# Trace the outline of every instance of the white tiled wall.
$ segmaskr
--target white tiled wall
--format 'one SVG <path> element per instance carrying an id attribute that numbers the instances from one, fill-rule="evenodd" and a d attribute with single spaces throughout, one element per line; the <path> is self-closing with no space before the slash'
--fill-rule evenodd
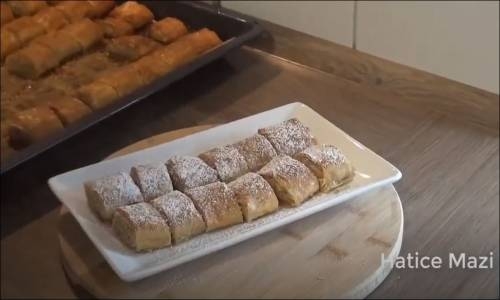
<path id="1" fill-rule="evenodd" d="M 223 6 L 243 12 L 288 27 L 347 46 L 352 46 L 354 37 L 359 50 L 487 90 L 499 94 L 499 1 L 452 1 L 448 2 L 426 1 L 360 1 L 356 4 L 352 1 L 333 2 L 311 1 L 222 1 Z M 356 34 L 353 34 L 354 16 L 356 6 Z"/>

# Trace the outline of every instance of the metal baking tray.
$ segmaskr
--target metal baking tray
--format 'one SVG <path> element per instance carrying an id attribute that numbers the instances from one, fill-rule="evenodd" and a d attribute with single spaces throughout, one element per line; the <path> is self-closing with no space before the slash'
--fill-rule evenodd
<path id="1" fill-rule="evenodd" d="M 205 65 L 225 55 L 229 50 L 239 47 L 245 42 L 257 36 L 262 32 L 262 28 L 256 21 L 236 12 L 204 3 L 198 3 L 191 1 L 140 1 L 152 10 L 157 20 L 169 16 L 177 17 L 185 23 L 191 31 L 206 27 L 217 32 L 223 43 L 195 60 L 165 75 L 149 85 L 139 89 L 117 101 L 111 105 L 95 112 L 44 140 L 40 141 L 12 154 L 3 161 L 0 167 L 0 175 L 7 171 L 95 124 L 109 117 L 132 104 L 141 100 L 195 71 Z"/>

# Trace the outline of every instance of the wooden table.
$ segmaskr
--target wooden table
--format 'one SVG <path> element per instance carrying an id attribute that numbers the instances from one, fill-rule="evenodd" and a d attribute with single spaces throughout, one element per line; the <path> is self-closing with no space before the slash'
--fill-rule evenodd
<path id="1" fill-rule="evenodd" d="M 74 291 L 69 288 L 59 263 L 56 227 L 58 203 L 46 185 L 46 179 L 53 175 L 99 161 L 114 151 L 141 139 L 163 132 L 196 125 L 227 122 L 297 100 L 305 103 L 360 141 L 396 165 L 403 173 L 403 179 L 396 185 L 405 211 L 405 228 L 402 255 L 418 251 L 420 255 L 447 257 L 449 252 L 482 255 L 494 252 L 494 268 L 486 270 L 451 270 L 444 268 L 437 270 L 394 270 L 371 297 L 498 297 L 499 219 L 499 177 L 498 96 L 432 75 L 394 64 L 333 44 L 288 32 L 269 26 L 275 37 L 273 41 L 268 33 L 253 44 L 286 57 L 298 56 L 303 63 L 309 62 L 321 70 L 290 62 L 250 48 L 234 51 L 224 60 L 218 61 L 164 90 L 65 142 L 25 164 L 2 176 L 2 237 L 1 284 L 2 296 L 75 297 Z M 304 56 L 299 57 L 296 41 L 302 44 Z"/>

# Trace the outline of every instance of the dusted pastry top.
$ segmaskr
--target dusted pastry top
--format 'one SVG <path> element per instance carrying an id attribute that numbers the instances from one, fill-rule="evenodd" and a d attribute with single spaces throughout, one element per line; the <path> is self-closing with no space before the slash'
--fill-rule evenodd
<path id="1" fill-rule="evenodd" d="M 312 135 L 309 128 L 304 125 L 297 118 L 292 118 L 275 125 L 259 129 L 258 133 L 266 137 L 276 150 L 278 154 L 285 155 L 294 156 L 295 154 L 316 143 L 316 141 Z"/>

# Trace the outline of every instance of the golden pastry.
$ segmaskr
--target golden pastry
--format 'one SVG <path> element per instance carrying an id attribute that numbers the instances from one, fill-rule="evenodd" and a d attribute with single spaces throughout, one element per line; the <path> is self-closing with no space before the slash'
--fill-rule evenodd
<path id="1" fill-rule="evenodd" d="M 32 44 L 8 56 L 5 63 L 6 68 L 11 73 L 27 79 L 35 79 L 43 74 L 59 65 L 60 61 L 60 56 L 54 51 L 52 49 L 37 43 L 38 44 Z"/>
<path id="2" fill-rule="evenodd" d="M 30 16 L 34 14 L 38 11 L 46 7 L 47 7 L 47 5 L 46 1 L 36 0 L 21 0 L 17 1 L 7 1 L 8 4 L 12 10 L 13 14 L 17 16 Z"/>
<path id="3" fill-rule="evenodd" d="M 194 204 L 203 217 L 206 225 L 206 230 L 209 231 L 222 228 L 243 222 L 243 217 L 239 206 L 233 192 L 226 184 L 220 182 L 216 182 L 210 184 L 190 189 L 185 192 L 192 200 Z"/>
<path id="4" fill-rule="evenodd" d="M 256 173 L 248 173 L 231 182 L 228 186 L 234 191 L 238 204 L 240 205 L 244 218 L 248 222 L 267 214 L 271 213 L 277 210 L 279 205 L 278 200 L 272 188 L 266 180 Z"/>
<path id="5" fill-rule="evenodd" d="M 106 37 L 110 37 L 110 38 L 123 36 L 132 34 L 134 32 L 134 28 L 132 25 L 121 19 L 108 17 L 104 19 L 96 21 L 103 27 L 103 29 Z"/>
<path id="6" fill-rule="evenodd" d="M 93 8 L 88 1 L 64 1 L 59 3 L 52 8 L 59 10 L 65 17 L 70 23 L 74 23 L 80 20 L 90 16 Z"/>
<path id="7" fill-rule="evenodd" d="M 354 176 L 354 169 L 351 163 L 337 147 L 330 145 L 316 145 L 309 147 L 297 154 L 295 158 L 307 166 L 315 175 L 319 181 L 321 191 L 326 192 L 350 181 Z"/>
<path id="8" fill-rule="evenodd" d="M 272 187 L 279 200 L 292 206 L 297 206 L 309 198 L 317 192 L 319 188 L 318 180 L 310 170 L 302 163 L 288 156 L 282 155 L 274 158 L 258 172 Z"/>
<path id="9" fill-rule="evenodd" d="M 106 84 L 99 82 L 93 82 L 79 88 L 77 91 L 77 97 L 86 104 L 94 110 L 97 110 L 105 107 L 116 101 L 120 97 L 117 92 L 114 88 Z"/>
<path id="10" fill-rule="evenodd" d="M 181 192 L 177 191 L 174 191 L 154 199 L 150 202 L 162 215 L 166 219 L 171 231 L 172 237 L 174 243 L 179 243 L 206 231 L 206 226 L 200 213 L 198 212 L 190 198 Z"/>
<path id="11" fill-rule="evenodd" d="M 20 17 L 8 23 L 2 27 L 2 31 L 6 30 L 12 32 L 17 38 L 19 42 L 23 45 L 34 38 L 43 34 L 46 32 L 44 27 L 35 22 L 32 17 Z"/>
<path id="12" fill-rule="evenodd" d="M 183 22 L 176 18 L 167 17 L 157 22 L 154 22 L 149 28 L 148 33 L 151 38 L 165 44 L 167 44 L 173 41 L 186 34 L 188 31 L 186 27 Z"/>
<path id="13" fill-rule="evenodd" d="M 13 12 L 12 11 L 9 5 L 8 5 L 2 1 L 1 3 L 0 1 L 0 25 L 3 25 L 13 20 L 14 18 Z"/>
<path id="14" fill-rule="evenodd" d="M 154 18 L 153 13 L 145 6 L 135 1 L 128 1 L 116 7 L 110 12 L 109 16 L 115 18 L 121 19 L 129 23 L 135 28 L 139 28 L 151 22 Z"/>
<path id="15" fill-rule="evenodd" d="M 35 14 L 32 18 L 38 25 L 44 28 L 46 32 L 57 30 L 69 24 L 64 14 L 59 10 L 52 7 L 48 7 L 43 9 Z"/>
<path id="16" fill-rule="evenodd" d="M 79 100 L 70 96 L 61 95 L 54 97 L 47 101 L 47 105 L 55 112 L 65 127 L 78 121 L 85 116 L 91 113 L 91 109 L 89 107 Z"/>
<path id="17" fill-rule="evenodd" d="M 111 0 L 98 0 L 94 1 L 91 0 L 87 1 L 90 5 L 90 10 L 89 8 L 88 16 L 91 18 L 98 18 L 103 16 L 107 14 L 115 5 L 115 1 Z"/>
<path id="18" fill-rule="evenodd" d="M 171 245 L 171 235 L 169 227 L 167 223 L 160 214 L 148 203 L 144 202 L 118 208 L 113 218 L 112 227 L 114 231 L 122 242 L 137 252 L 158 249 Z"/>
<path id="19" fill-rule="evenodd" d="M 124 36 L 112 39 L 107 43 L 106 49 L 109 53 L 110 57 L 117 60 L 123 60 L 134 61 L 150 53 L 161 45 L 159 43 L 151 39 L 141 35 L 130 35 L 128 36 Z"/>
<path id="20" fill-rule="evenodd" d="M 17 149 L 25 147 L 37 141 L 43 140 L 49 136 L 63 129 L 63 125 L 55 113 L 50 108 L 43 106 L 35 107 L 16 113 L 12 121 L 9 125 L 8 130 L 11 146 Z"/>

